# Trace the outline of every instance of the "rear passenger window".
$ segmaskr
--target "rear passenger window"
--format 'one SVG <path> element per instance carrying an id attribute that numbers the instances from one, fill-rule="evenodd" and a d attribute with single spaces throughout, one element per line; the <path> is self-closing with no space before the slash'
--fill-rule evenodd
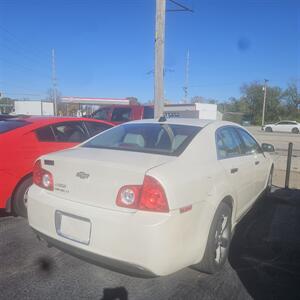
<path id="1" fill-rule="evenodd" d="M 260 148 L 260 147 L 256 141 L 245 131 L 242 129 L 239 128 L 237 129 L 244 143 L 243 148 L 243 154 L 248 154 L 261 153 L 262 151 Z"/>
<path id="2" fill-rule="evenodd" d="M 79 122 L 70 122 L 66 123 L 61 123 L 57 125 L 53 125 L 53 127 L 54 133 L 58 142 L 67 142 L 78 143 L 82 142 L 88 138 L 88 137 L 81 123 Z"/>
<path id="3" fill-rule="evenodd" d="M 239 136 L 235 130 L 231 127 L 227 127 L 221 129 L 217 131 L 216 140 L 216 144 L 217 148 L 218 156 L 219 159 L 230 158 L 240 156 L 242 153 L 242 142 Z"/>
<path id="4" fill-rule="evenodd" d="M 48 126 L 46 127 L 40 128 L 36 130 L 36 134 L 39 141 L 44 142 L 53 142 L 55 141 L 55 137 L 52 130 L 50 126 Z"/>

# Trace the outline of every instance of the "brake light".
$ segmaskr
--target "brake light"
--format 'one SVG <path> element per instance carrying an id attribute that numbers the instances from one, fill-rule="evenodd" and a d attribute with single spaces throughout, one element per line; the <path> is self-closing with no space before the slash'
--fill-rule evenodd
<path id="1" fill-rule="evenodd" d="M 143 210 L 155 211 L 160 212 L 169 212 L 168 202 L 167 201 L 164 190 L 160 183 L 157 180 L 150 176 L 145 176 L 142 188 L 141 195 L 138 207 L 138 209 Z"/>
<path id="2" fill-rule="evenodd" d="M 122 187 L 119 191 L 117 196 L 116 203 L 118 206 L 142 210 L 160 212 L 169 212 L 168 204 L 164 190 L 160 183 L 157 180 L 150 176 L 145 176 L 144 180 L 143 185 L 127 185 Z"/>
<path id="3" fill-rule="evenodd" d="M 35 164 L 33 170 L 33 183 L 45 189 L 47 189 L 53 191 L 54 187 L 53 181 L 53 177 L 51 173 L 41 167 L 41 162 L 39 159 Z"/>

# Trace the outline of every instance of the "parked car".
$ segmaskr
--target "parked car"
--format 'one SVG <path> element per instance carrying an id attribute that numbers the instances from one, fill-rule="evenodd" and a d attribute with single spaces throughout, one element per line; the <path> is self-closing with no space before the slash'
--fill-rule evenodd
<path id="1" fill-rule="evenodd" d="M 111 105 L 99 109 L 92 113 L 89 117 L 95 119 L 108 121 L 114 124 L 119 124 L 130 121 L 144 119 L 150 119 L 154 118 L 154 107 L 149 105 L 131 105 L 127 106 L 123 105 Z"/>
<path id="2" fill-rule="evenodd" d="M 0 208 L 5 208 L 9 212 L 13 211 L 15 214 L 26 217 L 27 190 L 32 183 L 32 170 L 36 159 L 40 156 L 44 154 L 72 147 L 84 141 L 94 135 L 114 126 L 107 122 L 81 118 L 40 117 L 24 117 L 6 118 L 0 119 Z"/>
<path id="3" fill-rule="evenodd" d="M 252 135 L 241 126 L 228 122 L 190 119 L 175 119 L 161 121 L 149 120 L 130 122 L 113 128 L 72 149 L 43 156 L 35 163 L 33 184 L 28 193 L 28 217 L 30 225 L 40 238 L 45 240 L 51 245 L 85 259 L 115 270 L 139 276 L 157 276 L 166 275 L 191 265 L 203 272 L 214 273 L 221 269 L 227 258 L 230 242 L 235 226 L 251 207 L 259 196 L 271 187 L 273 164 L 271 156 L 263 151 L 274 151 L 274 147 L 269 144 L 260 145 Z"/>
<path id="4" fill-rule="evenodd" d="M 263 127 L 263 130 L 267 132 L 289 132 L 299 134 L 300 130 L 300 123 L 299 123 L 295 121 L 281 121 L 274 124 L 268 124 Z"/>

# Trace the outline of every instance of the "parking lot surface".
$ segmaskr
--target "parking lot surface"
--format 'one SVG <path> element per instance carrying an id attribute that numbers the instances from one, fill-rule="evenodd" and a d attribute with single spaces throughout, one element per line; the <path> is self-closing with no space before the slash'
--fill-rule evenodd
<path id="1" fill-rule="evenodd" d="M 48 248 L 44 243 L 37 240 L 25 219 L 17 218 L 3 214 L 0 218 L 0 255 L 1 259 L 0 288 L 1 299 L 100 299 L 252 299 L 300 299 L 300 292 L 298 286 L 300 278 L 300 191 L 279 189 L 274 191 L 270 197 L 260 200 L 238 226 L 232 242 L 229 261 L 221 272 L 215 275 L 208 275 L 199 273 L 193 269 L 187 268 L 169 276 L 151 279 L 135 278 L 110 271 L 87 263 L 53 248 Z"/>
<path id="2" fill-rule="evenodd" d="M 274 169 L 273 184 L 278 187 L 285 187 L 286 165 L 287 161 L 288 145 L 290 142 L 293 143 L 293 153 L 291 163 L 291 167 L 290 182 L 289 187 L 292 188 L 300 189 L 300 134 L 284 133 L 270 132 L 266 132 L 262 131 L 260 127 L 248 127 L 247 129 L 261 142 L 273 144 L 276 152 L 272 155 L 274 159 Z"/>
<path id="3" fill-rule="evenodd" d="M 201 274 L 189 267 L 170 276 L 151 279 L 136 278 L 120 274 L 89 264 L 53 248 L 47 248 L 43 243 L 38 241 L 25 220 L 8 216 L 0 218 L 0 255 L 1 259 L 0 288 L 1 299 L 77 299 L 81 298 L 100 299 L 119 299 L 113 297 L 118 296 L 123 299 L 251 299 L 235 272 L 228 263 L 223 271 L 214 276 Z"/>

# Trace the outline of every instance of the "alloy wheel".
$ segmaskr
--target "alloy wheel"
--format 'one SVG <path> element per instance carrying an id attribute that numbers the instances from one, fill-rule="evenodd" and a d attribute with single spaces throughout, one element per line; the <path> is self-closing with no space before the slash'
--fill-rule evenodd
<path id="1" fill-rule="evenodd" d="M 217 264 L 221 264 L 222 262 L 226 257 L 226 253 L 228 249 L 229 243 L 230 232 L 230 228 L 229 224 L 230 218 L 227 216 L 223 214 L 220 219 L 218 223 L 217 229 L 215 235 L 215 242 L 216 246 L 215 253 L 215 261 Z"/>

